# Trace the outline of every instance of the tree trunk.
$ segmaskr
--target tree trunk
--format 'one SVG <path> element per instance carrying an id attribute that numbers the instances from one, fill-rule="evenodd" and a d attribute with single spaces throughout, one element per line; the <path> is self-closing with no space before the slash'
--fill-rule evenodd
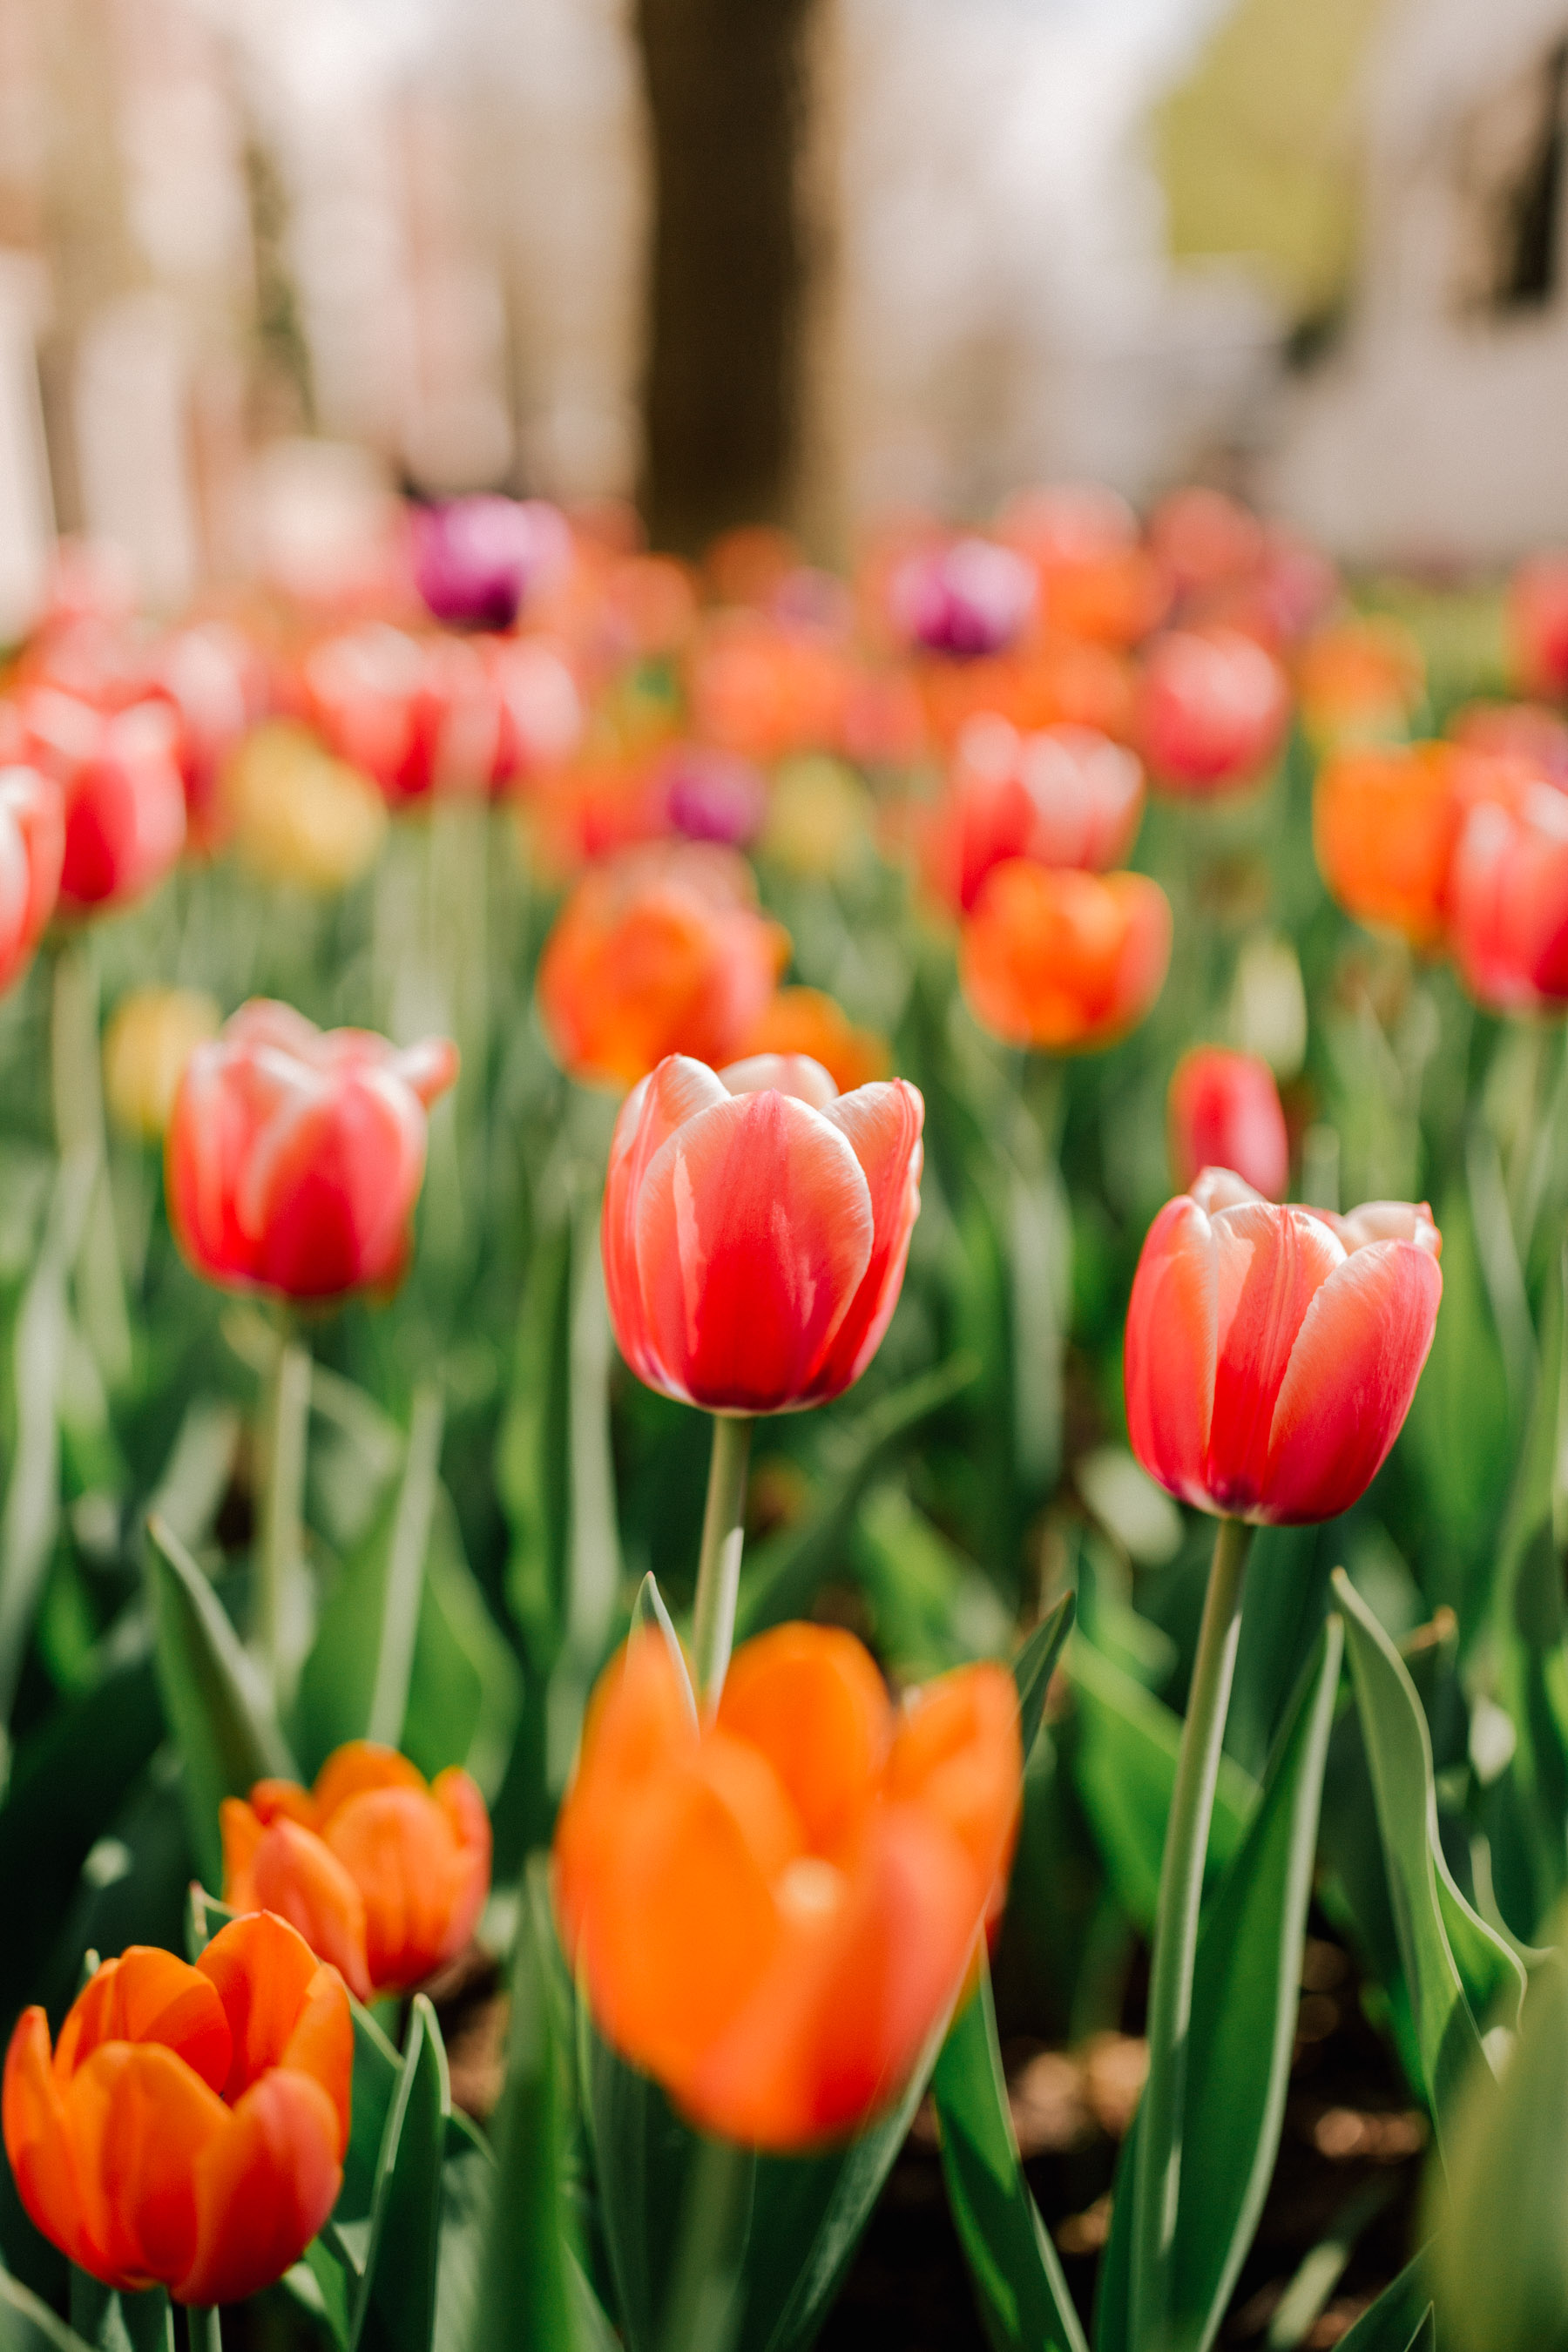
<path id="1" fill-rule="evenodd" d="M 813 0 L 637 0 L 637 23 L 651 124 L 654 199 L 645 406 L 644 509 L 655 544 L 694 551 L 716 532 L 739 523 L 784 520 L 791 498 L 799 426 L 799 352 L 805 272 L 797 185 L 797 153 L 804 98 L 805 28 Z"/>

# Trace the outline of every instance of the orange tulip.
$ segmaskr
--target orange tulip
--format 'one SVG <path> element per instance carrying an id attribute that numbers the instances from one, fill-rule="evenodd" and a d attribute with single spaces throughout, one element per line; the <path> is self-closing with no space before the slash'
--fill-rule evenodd
<path id="1" fill-rule="evenodd" d="M 1397 930 L 1420 949 L 1436 947 L 1446 931 L 1452 859 L 1467 809 L 1479 800 L 1517 801 L 1533 779 L 1530 763 L 1436 741 L 1405 747 L 1346 751 L 1330 760 L 1320 772 L 1314 795 L 1314 838 L 1320 871 L 1335 899 L 1361 921 Z"/>
<path id="2" fill-rule="evenodd" d="M 263 1780 L 254 1785 L 248 1801 L 226 1799 L 221 1810 L 225 1902 L 238 1912 L 271 1911 L 289 1920 L 315 1952 L 335 1966 L 360 2000 L 416 1986 L 466 1947 L 489 1895 L 492 1834 L 482 1795 L 466 1771 L 450 1767 L 427 1786 L 416 1768 L 395 1750 L 357 1740 L 336 1749 L 309 1791 L 287 1780 Z"/>
<path id="3" fill-rule="evenodd" d="M 1418 642 L 1401 624 L 1386 616 L 1357 617 L 1319 631 L 1301 649 L 1296 662 L 1296 689 L 1304 724 L 1314 743 L 1328 746 L 1352 740 L 1371 741 L 1400 735 L 1425 692 L 1425 663 Z"/>
<path id="4" fill-rule="evenodd" d="M 1304 1524 L 1331 1517 L 1353 1505 L 1384 1462 L 1403 1423 L 1431 1344 L 1441 1294 L 1440 1236 L 1425 1204 L 1371 1202 L 1348 1216 L 1265 1202 L 1231 1171 L 1211 1169 L 1160 1213 L 1146 1236 L 1130 1301 L 1125 1340 L 1125 1382 L 1130 1443 L 1143 1468 L 1173 1495 L 1208 1512 L 1264 1524 Z"/>
<path id="5" fill-rule="evenodd" d="M 892 1061 L 887 1042 L 871 1031 L 855 1026 L 832 997 L 816 989 L 797 986 L 779 991 L 762 1015 L 742 1049 L 742 1059 L 762 1055 L 806 1056 L 826 1067 L 840 1096 L 888 1076 Z"/>
<path id="6" fill-rule="evenodd" d="M 163 1950 L 134 1946 L 100 1968 L 69 2011 L 52 2054 L 45 2011 L 30 2007 L 16 2022 L 5 2067 L 3 2138 L 23 2204 L 36 2225 L 77 2266 L 116 2290 L 134 2292 L 163 2284 L 178 2303 L 208 2306 L 240 2300 L 275 2281 L 296 2261 L 330 2216 L 338 2196 L 349 2127 L 353 2028 L 342 1981 L 283 1920 L 263 1913 L 226 1926 L 192 1967 Z"/>
<path id="7" fill-rule="evenodd" d="M 602 2031 L 629 2061 L 655 2075 L 697 2125 L 741 2142 L 786 2151 L 848 2132 L 896 2099 L 958 1992 L 983 1924 L 1000 1904 L 1016 1823 L 1022 1766 L 1014 1685 L 1003 1668 L 984 1664 L 952 1674 L 892 1706 L 871 1659 L 854 1637 L 836 1629 L 792 1623 L 743 1645 L 731 1662 L 715 1718 L 700 1728 L 663 1639 L 638 1633 L 602 1677 L 587 1716 L 580 1764 L 557 1824 L 554 1885 L 563 1939 Z"/>
<path id="8" fill-rule="evenodd" d="M 1170 904 L 1157 883 L 1137 873 L 1095 874 L 1045 868 L 1016 858 L 993 868 L 960 935 L 960 977 L 970 1008 L 981 1024 L 1009 1044 L 1060 1052 L 1106 1045 L 1134 1026 L 1149 1013 L 1163 983 L 1173 942 Z"/>
<path id="9" fill-rule="evenodd" d="M 1101 870 L 1113 866 L 1130 851 L 1143 813 L 1143 776 L 1137 756 L 1097 730 L 1062 726 L 1024 736 L 1005 719 L 990 714 L 973 719 L 963 730 L 942 801 L 932 813 L 923 843 L 926 877 L 936 896 L 956 913 L 972 909 L 987 875 L 1001 862 L 1018 856 L 1047 866 Z"/>
<path id="10" fill-rule="evenodd" d="M 578 1079 L 632 1085 L 668 1054 L 679 1052 L 716 1066 L 732 1059 L 767 1004 L 788 956 L 787 934 L 758 912 L 751 871 L 740 856 L 719 845 L 693 843 L 632 853 L 582 877 L 566 902 L 545 947 L 538 975 L 539 1003 L 551 1046 L 563 1067 Z"/>

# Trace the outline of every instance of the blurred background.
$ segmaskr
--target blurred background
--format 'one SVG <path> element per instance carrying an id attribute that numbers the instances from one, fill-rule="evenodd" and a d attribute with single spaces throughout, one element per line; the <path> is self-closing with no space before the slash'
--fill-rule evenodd
<path id="1" fill-rule="evenodd" d="M 150 604 L 173 610 L 209 583 L 347 563 L 385 493 L 510 488 L 579 505 L 637 499 L 655 542 L 689 550 L 727 526 L 764 518 L 792 525 L 819 560 L 842 556 L 858 517 L 906 506 L 978 514 L 1020 481 L 1095 476 L 1139 499 L 1194 476 L 1241 491 L 1361 564 L 1492 565 L 1568 529 L 1563 151 L 1568 3 L 1564 0 L 0 0 L 0 637 L 16 638 L 37 613 L 57 531 L 118 542 Z"/>

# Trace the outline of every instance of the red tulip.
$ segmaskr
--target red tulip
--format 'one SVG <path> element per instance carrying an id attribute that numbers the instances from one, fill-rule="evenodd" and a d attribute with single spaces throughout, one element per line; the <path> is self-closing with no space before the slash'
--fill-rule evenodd
<path id="1" fill-rule="evenodd" d="M 958 913 L 972 910 L 986 876 L 1004 860 L 1021 856 L 1042 866 L 1101 870 L 1118 863 L 1131 848 L 1142 813 L 1142 774 L 1137 757 L 1096 730 L 1062 725 L 1023 736 L 1007 719 L 988 714 L 971 720 L 963 731 L 945 800 L 934 816 L 926 843 L 926 866 L 934 890 Z"/>
<path id="2" fill-rule="evenodd" d="M 319 728 L 339 756 L 372 775 L 394 806 L 440 793 L 483 793 L 571 754 L 581 739 L 583 718 L 577 685 L 564 656 L 545 641 L 410 635 L 384 624 L 371 624 L 321 642 L 306 660 L 304 682 L 308 705 Z"/>
<path id="3" fill-rule="evenodd" d="M 1047 868 L 1016 858 L 992 869 L 964 925 L 960 944 L 960 975 L 966 1002 L 981 1024 L 1006 1043 L 1058 1052 L 1099 1048 L 1115 1041 L 1146 1017 L 1163 987 L 1173 943 L 1170 903 L 1157 883 L 1134 872 L 1101 876 Z"/>
<path id="4" fill-rule="evenodd" d="M 1148 537 L 1153 551 L 1181 595 L 1201 593 L 1247 578 L 1258 570 L 1265 559 L 1266 539 L 1263 524 L 1246 508 L 1225 493 L 1199 484 L 1175 488 L 1162 500 L 1150 518 Z"/>
<path id="5" fill-rule="evenodd" d="M 585 1081 L 634 1083 L 670 1053 L 689 1054 L 714 1065 L 735 1058 L 770 1001 L 789 950 L 788 935 L 759 912 L 751 870 L 736 853 L 716 843 L 691 843 L 631 852 L 583 876 L 561 911 L 541 959 L 537 982 L 540 1009 L 552 1050 L 569 1074 Z"/>
<path id="6" fill-rule="evenodd" d="M 63 911 L 79 914 L 108 910 L 142 898 L 174 866 L 184 844 L 186 829 L 184 788 L 180 767 L 178 723 L 166 701 L 147 699 L 110 713 L 50 687 L 29 691 L 23 708 L 31 760 L 61 784 L 65 809 L 65 844 L 58 899 Z"/>
<path id="7" fill-rule="evenodd" d="M 1173 1076 L 1167 1099 L 1171 1152 L 1177 1182 L 1186 1191 L 1208 1166 L 1230 1170 L 1268 1200 L 1279 1201 L 1289 1182 L 1289 1141 L 1284 1115 L 1273 1073 L 1262 1059 L 1217 1047 L 1199 1046 L 1184 1055 Z"/>
<path id="8" fill-rule="evenodd" d="M 1508 599 L 1508 625 L 1513 671 L 1519 689 L 1524 694 L 1546 698 L 1562 698 L 1568 689 L 1568 554 L 1543 553 L 1521 564 L 1513 575 Z"/>
<path id="9" fill-rule="evenodd" d="M 1449 739 L 1463 747 L 1484 754 L 1518 760 L 1532 767 L 1560 786 L 1568 786 L 1568 721 L 1558 712 L 1536 703 L 1478 701 L 1466 705 L 1448 720 Z"/>
<path id="10" fill-rule="evenodd" d="M 1143 1245 L 1127 1316 L 1124 1369 L 1129 1434 L 1139 1462 L 1171 1494 L 1214 1514 L 1265 1524 L 1301 1524 L 1334 1517 L 1356 1501 L 1384 1462 L 1405 1419 L 1431 1343 L 1441 1291 L 1440 1236 L 1425 1204 L 1373 1202 L 1348 1216 L 1267 1203 L 1228 1171 L 1210 1170 L 1156 1217 Z"/>
<path id="11" fill-rule="evenodd" d="M 716 1411 L 748 1414 L 793 1409 L 834 1398 L 860 1376 L 881 1340 L 897 1302 L 918 1207 L 924 1101 L 905 1080 L 872 1084 L 839 1097 L 825 1069 L 805 1057 L 761 1056 L 718 1073 L 679 1055 L 664 1060 L 626 1098 L 612 1139 L 601 1233 L 611 1318 L 623 1356 L 640 1379 L 659 1391 Z"/>
<path id="12" fill-rule="evenodd" d="M 1468 991 L 1489 1010 L 1510 1012 L 1568 1003 L 1568 795 L 1552 784 L 1534 782 L 1513 801 L 1479 800 L 1468 810 L 1448 875 L 1449 940 L 1456 961 Z"/>
<path id="13" fill-rule="evenodd" d="M 133 1947 L 100 1967 L 70 2009 L 52 2053 L 44 2009 L 26 2009 L 13 2032 L 4 2076 L 4 2139 L 22 2202 L 37 2227 L 80 2269 L 122 2293 L 163 2284 L 179 2303 L 209 2306 L 247 2298 L 283 2275 L 327 2221 L 338 2196 L 349 2127 L 354 2030 L 343 1983 L 284 1921 L 265 1913 L 228 1924 L 191 1966 L 155 1948 Z"/>
<path id="14" fill-rule="evenodd" d="M 1173 792 L 1187 797 L 1202 798 L 1250 786 L 1273 764 L 1283 741 L 1290 709 L 1286 675 L 1272 656 L 1253 638 L 1234 628 L 1172 630 L 1152 643 L 1141 685 L 1139 740 L 1152 777 Z"/>
<path id="15" fill-rule="evenodd" d="M 347 1029 L 322 1033 L 289 1006 L 258 999 L 233 1014 L 217 1039 L 193 1053 L 180 1085 L 166 1140 L 167 1185 L 172 1223 L 184 1251 L 198 1271 L 216 1282 L 299 1298 L 324 1298 L 396 1282 L 407 1257 L 409 1224 L 424 1176 L 427 1108 L 457 1078 L 457 1048 L 438 1038 L 399 1051 L 379 1035 Z"/>
<path id="16" fill-rule="evenodd" d="M 26 765 L 0 767 L 0 992 L 11 985 L 26 967 L 56 905 L 64 854 L 64 817 L 59 790 L 50 780 Z"/>

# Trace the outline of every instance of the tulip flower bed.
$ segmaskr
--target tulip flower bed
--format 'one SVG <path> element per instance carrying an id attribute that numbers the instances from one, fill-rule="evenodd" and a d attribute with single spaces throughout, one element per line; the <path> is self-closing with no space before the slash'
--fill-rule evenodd
<path id="1" fill-rule="evenodd" d="M 1361 583 L 1215 492 L 1177 492 L 1141 523 L 1109 492 L 1059 488 L 1016 498 L 984 534 L 909 525 L 872 537 L 847 583 L 753 530 L 690 566 L 640 550 L 620 521 L 484 499 L 409 516 L 332 593 L 258 590 L 168 627 L 129 610 L 108 572 L 75 556 L 0 690 L 0 2018 L 5 2036 L 0 2337 L 6 2352 L 209 2352 L 261 2343 L 338 2352 L 771 2352 L 852 2344 L 1199 2352 L 1213 2344 L 1497 2352 L 1568 2346 L 1568 1477 L 1562 1444 L 1568 1269 L 1568 559 L 1540 558 L 1497 595 Z"/>

